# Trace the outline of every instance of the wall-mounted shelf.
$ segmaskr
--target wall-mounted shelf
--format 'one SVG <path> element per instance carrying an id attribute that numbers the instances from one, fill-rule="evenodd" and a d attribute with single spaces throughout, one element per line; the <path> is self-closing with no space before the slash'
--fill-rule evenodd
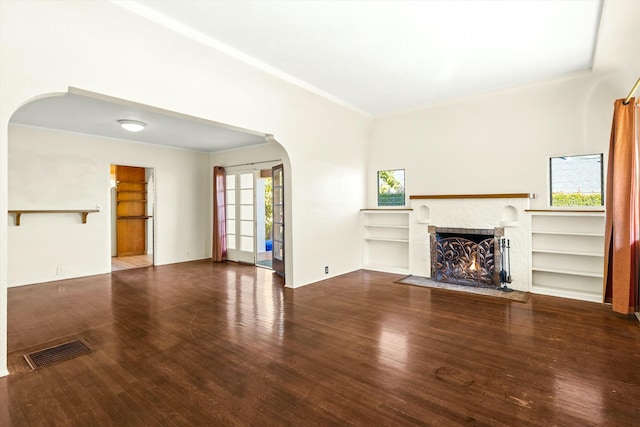
<path id="1" fill-rule="evenodd" d="M 82 216 L 82 223 L 86 225 L 88 213 L 96 213 L 100 211 L 96 209 L 89 209 L 87 210 L 8 210 L 8 213 L 15 215 L 15 225 L 20 227 L 21 221 L 21 215 L 27 213 L 34 213 L 38 214 L 47 213 L 80 213 Z"/>

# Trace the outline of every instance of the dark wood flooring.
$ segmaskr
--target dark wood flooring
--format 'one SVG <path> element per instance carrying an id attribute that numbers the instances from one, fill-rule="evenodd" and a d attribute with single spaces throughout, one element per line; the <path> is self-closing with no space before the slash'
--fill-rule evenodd
<path id="1" fill-rule="evenodd" d="M 283 288 L 280 279 L 269 270 L 231 263 L 217 264 L 203 261 L 115 272 L 111 274 L 8 289 L 9 376 L 0 379 L 0 426 L 97 426 L 250 425 L 254 426 L 363 425 L 585 426 L 589 425 L 640 426 L 640 325 L 634 316 L 619 316 L 603 305 L 534 295 L 525 303 L 393 283 L 402 276 L 365 271 L 358 271 L 294 290 Z M 21 356 L 26 352 L 78 337 L 84 338 L 97 349 L 93 353 L 32 372 Z"/>

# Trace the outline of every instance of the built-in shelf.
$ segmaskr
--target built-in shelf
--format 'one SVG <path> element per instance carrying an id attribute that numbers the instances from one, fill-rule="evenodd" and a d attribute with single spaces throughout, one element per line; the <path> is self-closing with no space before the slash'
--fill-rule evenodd
<path id="1" fill-rule="evenodd" d="M 392 273 L 408 274 L 409 270 L 410 230 L 410 214 L 413 209 L 383 208 L 377 209 L 363 209 L 363 266 L 367 269 Z"/>
<path id="2" fill-rule="evenodd" d="M 369 241 L 373 241 L 390 242 L 396 242 L 407 243 L 410 241 L 407 239 L 402 239 L 384 238 L 367 237 L 363 240 Z"/>
<path id="3" fill-rule="evenodd" d="M 600 233 L 594 233 L 574 232 L 552 231 L 532 230 L 532 234 L 540 234 L 554 235 L 577 236 L 583 236 L 600 237 L 604 237 L 604 234 Z"/>
<path id="4" fill-rule="evenodd" d="M 532 267 L 532 271 L 537 271 L 544 272 L 561 274 L 577 276 L 594 277 L 603 278 L 603 273 L 574 270 L 559 269 L 555 268 L 536 267 Z"/>
<path id="5" fill-rule="evenodd" d="M 591 213 L 600 214 L 604 213 L 605 211 L 601 209 L 566 209 L 557 208 L 553 209 L 526 209 L 525 212 L 540 213 L 578 213 L 582 215 Z"/>
<path id="6" fill-rule="evenodd" d="M 21 218 L 22 214 L 27 214 L 31 213 L 36 214 L 40 214 L 47 213 L 45 214 L 54 213 L 80 213 L 82 216 L 82 223 L 86 225 L 88 213 L 96 213 L 100 211 L 97 209 L 89 209 L 87 210 L 8 210 L 8 213 L 15 215 L 15 225 L 20 227 L 21 223 Z"/>
<path id="7" fill-rule="evenodd" d="M 575 251 L 554 250 L 546 249 L 535 249 L 535 248 L 531 250 L 534 253 L 546 253 L 550 254 L 569 255 L 583 256 L 592 257 L 598 257 L 603 258 L 604 254 L 600 252 L 592 252 L 594 253 Z"/>
<path id="8" fill-rule="evenodd" d="M 584 292 L 572 290 L 559 290 L 555 288 L 551 287 L 538 286 L 536 292 L 540 294 L 564 298 L 569 298 L 583 301 L 587 301 L 597 303 L 602 303 L 602 297 L 596 293 L 592 292 Z"/>
<path id="9" fill-rule="evenodd" d="M 604 259 L 604 212 L 599 210 L 526 210 L 530 218 L 531 240 L 530 256 L 531 274 L 531 291 L 535 293 L 591 301 L 602 301 L 602 286 Z"/>

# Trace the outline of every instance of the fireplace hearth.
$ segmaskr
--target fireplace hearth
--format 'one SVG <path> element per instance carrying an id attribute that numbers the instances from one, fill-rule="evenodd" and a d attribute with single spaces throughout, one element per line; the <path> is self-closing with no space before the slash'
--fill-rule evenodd
<path id="1" fill-rule="evenodd" d="M 499 245 L 500 238 L 504 235 L 504 229 L 500 227 L 489 229 L 447 228 L 429 226 L 431 257 L 431 278 L 438 281 L 477 287 L 493 287 L 500 286 L 500 269 L 495 267 L 501 265 Z"/>

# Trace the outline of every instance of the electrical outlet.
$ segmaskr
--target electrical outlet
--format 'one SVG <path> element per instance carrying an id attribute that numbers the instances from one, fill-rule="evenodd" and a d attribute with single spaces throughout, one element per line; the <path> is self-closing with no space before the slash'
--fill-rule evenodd
<path id="1" fill-rule="evenodd" d="M 329 272 L 329 267 L 327 266 L 325 266 L 325 274 L 328 274 Z"/>

